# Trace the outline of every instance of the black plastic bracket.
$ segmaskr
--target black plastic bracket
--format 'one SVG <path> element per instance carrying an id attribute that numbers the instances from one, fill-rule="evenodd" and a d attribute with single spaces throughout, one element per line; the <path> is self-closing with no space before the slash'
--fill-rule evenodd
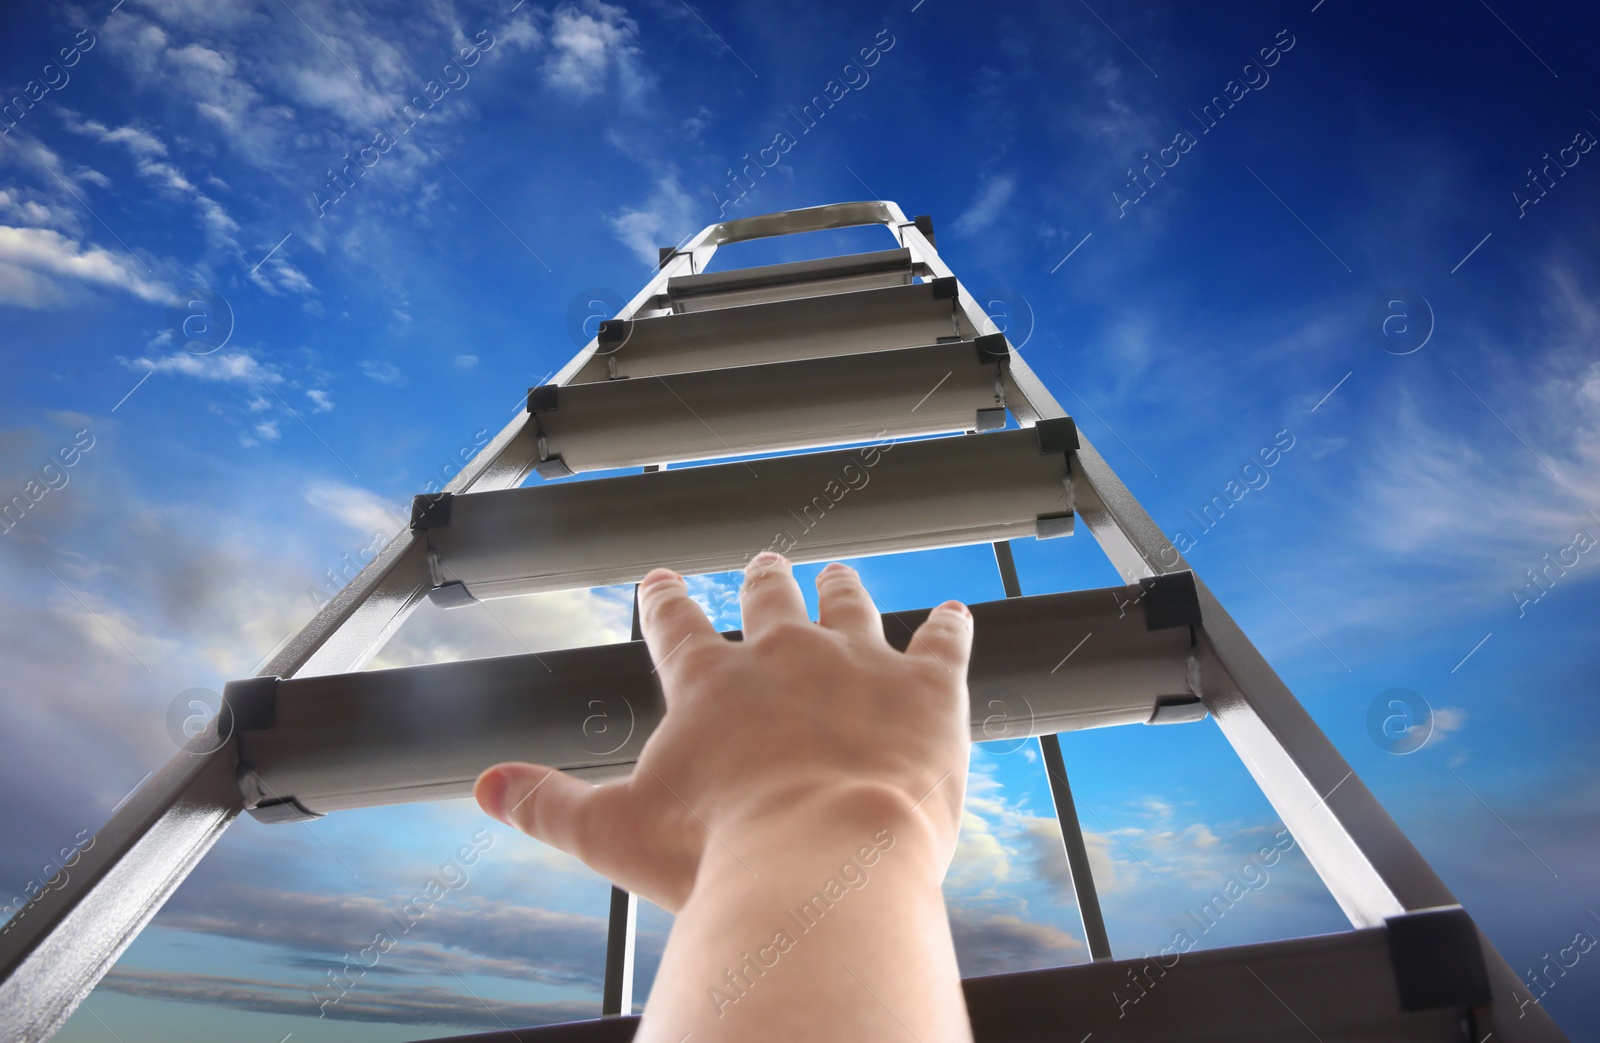
<path id="1" fill-rule="evenodd" d="M 676 253 L 676 249 L 672 247 L 658 247 L 658 270 L 665 267 Z"/>
<path id="2" fill-rule="evenodd" d="M 262 802 L 253 808 L 249 809 L 252 816 L 264 824 L 275 824 L 314 820 L 325 816 L 320 813 L 311 811 L 300 804 L 296 798 L 291 796 Z"/>
<path id="3" fill-rule="evenodd" d="M 527 412 L 531 414 L 539 412 L 546 412 L 558 410 L 558 399 L 559 385 L 548 384 L 530 388 L 528 392 Z"/>
<path id="4" fill-rule="evenodd" d="M 928 239 L 929 243 L 937 250 L 937 244 L 931 215 L 916 215 L 913 220 L 914 226 Z"/>
<path id="5" fill-rule="evenodd" d="M 1005 407 L 976 410 L 974 431 L 981 433 L 985 432 L 1001 430 L 1005 429 L 1007 418 L 1007 411 Z"/>
<path id="6" fill-rule="evenodd" d="M 541 477 L 547 480 L 570 477 L 576 473 L 566 465 L 560 454 L 554 454 L 537 462 L 534 469 Z"/>
<path id="7" fill-rule="evenodd" d="M 1185 570 L 1142 579 L 1138 582 L 1142 592 L 1140 599 L 1144 607 L 1147 629 L 1151 631 L 1181 626 L 1196 626 L 1202 623 L 1201 611 L 1193 572 Z"/>
<path id="8" fill-rule="evenodd" d="M 280 679 L 275 676 L 261 676 L 225 682 L 223 693 L 223 701 L 227 711 L 232 713 L 231 729 L 235 732 L 268 730 L 273 727 L 276 689 Z"/>
<path id="9" fill-rule="evenodd" d="M 996 333 L 976 337 L 974 343 L 980 364 L 997 363 L 1003 363 L 1009 360 L 1010 348 L 1004 333 Z"/>
<path id="10" fill-rule="evenodd" d="M 1159 697 L 1150 718 L 1146 723 L 1150 725 L 1159 725 L 1193 723 L 1204 720 L 1209 714 L 1201 699 L 1191 695 Z"/>
<path id="11" fill-rule="evenodd" d="M 956 300 L 959 295 L 959 282 L 954 276 L 935 278 L 930 284 L 933 289 L 933 296 L 935 300 Z"/>
<path id="12" fill-rule="evenodd" d="M 621 319 L 609 319 L 601 322 L 597 332 L 597 339 L 600 345 L 619 344 L 627 340 L 631 332 L 631 320 Z"/>
<path id="13" fill-rule="evenodd" d="M 1412 913 L 1386 919 L 1386 930 L 1401 1010 L 1408 1012 L 1450 1007 L 1474 1008 L 1492 1003 L 1492 994 L 1477 928 L 1464 909 L 1454 907 Z"/>
<path id="14" fill-rule="evenodd" d="M 1076 451 L 1080 446 L 1075 421 L 1070 417 L 1060 417 L 1037 421 L 1034 428 L 1038 440 L 1041 453 L 1064 453 Z"/>
<path id="15" fill-rule="evenodd" d="M 436 606 L 445 609 L 451 609 L 465 607 L 479 602 L 470 592 L 463 581 L 455 580 L 430 589 L 429 598 Z"/>
<path id="16" fill-rule="evenodd" d="M 412 531 L 448 527 L 450 521 L 451 507 L 454 494 L 449 492 L 417 495 L 414 499 L 412 513 L 409 526 Z"/>

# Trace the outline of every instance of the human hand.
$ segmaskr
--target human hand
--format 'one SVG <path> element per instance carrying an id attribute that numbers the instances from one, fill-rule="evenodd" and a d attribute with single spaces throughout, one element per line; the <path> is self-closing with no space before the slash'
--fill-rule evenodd
<path id="1" fill-rule="evenodd" d="M 655 569 L 639 585 L 642 632 L 661 678 L 667 710 L 627 780 L 595 786 L 543 765 L 498 763 L 480 775 L 473 793 L 487 813 L 575 856 L 620 886 L 674 913 L 687 901 L 709 845 L 739 851 L 740 839 L 796 817 L 830 816 L 869 806 L 920 837 L 908 848 L 922 853 L 918 869 L 936 889 L 955 853 L 970 749 L 967 668 L 972 639 L 971 613 L 958 601 L 945 602 L 916 630 L 904 654 L 888 645 L 879 613 L 853 570 L 836 562 L 817 575 L 820 623 L 812 624 L 788 560 L 768 551 L 748 565 L 741 595 L 745 640 L 732 642 L 719 635 L 674 571 Z"/>

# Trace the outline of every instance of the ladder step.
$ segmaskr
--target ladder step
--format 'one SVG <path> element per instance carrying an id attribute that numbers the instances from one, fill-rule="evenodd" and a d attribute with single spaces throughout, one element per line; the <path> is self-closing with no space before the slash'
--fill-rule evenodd
<path id="1" fill-rule="evenodd" d="M 1393 919 L 1388 927 L 1374 927 L 1337 934 L 1053 968 L 962 979 L 962 985 L 975 1043 L 1068 1043 L 1093 1038 L 1125 1043 L 1282 1043 L 1286 1040 L 1358 1040 L 1368 1043 L 1478 1043 L 1477 1038 L 1463 1035 L 1467 1003 L 1414 1007 L 1395 984 L 1401 967 L 1430 958 L 1455 967 L 1465 959 L 1483 965 L 1481 946 L 1473 943 L 1465 954 L 1440 948 L 1414 954 L 1395 945 L 1391 936 L 1405 921 L 1448 916 L 1466 920 L 1466 913 L 1454 908 Z M 631 1016 L 438 1038 L 424 1043 L 629 1043 L 640 1020 Z"/>
<path id="2" fill-rule="evenodd" d="M 1032 536 L 1069 535 L 1074 519 L 1068 456 L 1079 444 L 1071 418 L 1058 418 L 1027 428 L 669 470 L 595 480 L 479 493 L 418 496 L 413 505 L 412 530 L 425 530 L 435 572 L 433 601 L 444 605 L 544 591 L 636 582 L 657 565 L 692 574 L 736 570 L 761 551 L 770 548 L 801 562 L 855 557 Z"/>
<path id="3" fill-rule="evenodd" d="M 571 383 L 660 375 L 924 345 L 949 337 L 972 338 L 978 333 L 956 305 L 957 283 L 953 277 L 928 282 L 784 300 L 714 310 L 605 321 L 600 325 L 595 353 L 574 375 Z"/>
<path id="4" fill-rule="evenodd" d="M 915 270 L 910 251 L 904 248 L 758 267 L 674 277 L 667 281 L 666 297 L 673 313 L 710 310 L 786 299 L 911 284 Z"/>
<path id="5" fill-rule="evenodd" d="M 547 763 L 595 780 L 625 776 L 664 712 L 658 679 L 643 641 L 599 646 L 395 669 L 286 679 L 256 678 L 228 683 L 224 693 L 235 718 L 246 803 L 264 821 L 281 821 L 348 808 L 467 796 L 479 771 L 504 759 Z M 975 636 L 970 675 L 973 741 L 1021 740 L 1033 735 L 1126 724 L 1191 722 L 1206 716 L 1197 694 L 1200 667 L 1191 661 L 1192 627 L 1201 618 L 1192 575 L 1182 571 L 1130 586 L 1010 599 L 973 605 Z M 885 636 L 902 650 L 928 609 L 884 614 Z"/>
<path id="6" fill-rule="evenodd" d="M 1002 428 L 1006 422 L 1003 398 L 998 391 L 1007 350 L 1003 334 L 971 340 L 849 355 L 693 372 L 680 375 L 531 388 L 528 402 L 538 427 L 541 476 L 552 479 L 580 471 L 706 459 L 872 441 L 876 439 Z"/>

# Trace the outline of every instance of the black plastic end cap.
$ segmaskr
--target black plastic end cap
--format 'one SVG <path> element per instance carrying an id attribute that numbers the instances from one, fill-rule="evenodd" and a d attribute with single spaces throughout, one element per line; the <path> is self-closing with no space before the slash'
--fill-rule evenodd
<path id="1" fill-rule="evenodd" d="M 980 363 L 989 363 L 1004 362 L 1009 359 L 1010 348 L 1004 333 L 995 333 L 976 337 L 974 343 Z"/>
<path id="2" fill-rule="evenodd" d="M 932 280 L 933 296 L 935 300 L 956 300 L 959 295 L 959 282 L 954 276 L 936 278 Z"/>
<path id="3" fill-rule="evenodd" d="M 293 796 L 263 802 L 249 810 L 251 815 L 263 824 L 275 824 L 308 821 L 324 817 L 322 813 L 311 811 L 305 807 Z"/>
<path id="4" fill-rule="evenodd" d="M 1076 451 L 1080 446 L 1075 421 L 1068 416 L 1037 421 L 1034 428 L 1038 440 L 1041 453 L 1063 453 Z"/>
<path id="5" fill-rule="evenodd" d="M 432 603 L 443 609 L 452 609 L 470 606 L 479 602 L 462 581 L 454 580 L 433 588 L 429 593 L 429 598 Z"/>
<path id="6" fill-rule="evenodd" d="M 1201 610 L 1193 572 L 1185 570 L 1142 579 L 1138 582 L 1142 590 L 1141 601 L 1145 611 L 1147 630 L 1156 630 L 1182 626 L 1196 626 L 1202 623 Z"/>
<path id="7" fill-rule="evenodd" d="M 546 412 L 558 410 L 558 399 L 559 385 L 549 384 L 530 388 L 528 392 L 527 412 L 531 414 L 539 412 Z"/>
<path id="8" fill-rule="evenodd" d="M 1007 410 L 1003 407 L 988 409 L 978 409 L 975 413 L 975 425 L 973 430 L 980 433 L 1003 430 L 1007 421 Z"/>
<path id="9" fill-rule="evenodd" d="M 915 215 L 913 222 L 916 228 L 929 240 L 930 244 L 937 248 L 936 238 L 932 219 L 930 215 Z"/>
<path id="10" fill-rule="evenodd" d="M 671 247 L 660 247 L 658 250 L 658 270 L 665 267 L 666 265 L 677 252 L 675 248 Z"/>
<path id="11" fill-rule="evenodd" d="M 570 477 L 575 473 L 566 463 L 560 454 L 555 454 L 544 459 L 535 464 L 535 471 L 543 478 L 547 480 Z"/>
<path id="12" fill-rule="evenodd" d="M 410 526 L 412 531 L 448 527 L 450 520 L 453 493 L 443 492 L 439 493 L 418 495 L 414 498 Z"/>
<path id="13" fill-rule="evenodd" d="M 222 693 L 224 706 L 232 715 L 232 731 L 237 732 L 270 730 L 274 723 L 275 696 L 279 678 L 275 676 L 260 676 L 226 682 Z"/>
<path id="14" fill-rule="evenodd" d="M 630 320 L 620 319 L 609 319 L 601 322 L 597 334 L 598 341 L 602 344 L 620 343 L 626 340 L 629 334 Z"/>
<path id="15" fill-rule="evenodd" d="M 1479 1008 L 1492 1002 L 1492 994 L 1477 928 L 1463 908 L 1448 908 L 1413 913 L 1386 919 L 1386 931 L 1401 1009 L 1408 1012 L 1451 1007 Z"/>

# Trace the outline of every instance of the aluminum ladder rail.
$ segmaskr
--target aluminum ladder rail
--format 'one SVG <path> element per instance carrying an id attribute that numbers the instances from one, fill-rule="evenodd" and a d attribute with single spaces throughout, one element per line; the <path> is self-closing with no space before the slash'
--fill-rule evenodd
<path id="1" fill-rule="evenodd" d="M 1130 586 L 1188 571 L 1188 566 L 1090 444 L 1070 428 L 1070 419 L 939 258 L 928 218 L 908 219 L 892 201 L 835 204 L 712 224 L 677 249 L 663 249 L 656 275 L 445 488 L 415 505 L 412 530 L 395 539 L 262 668 L 262 681 L 237 689 L 216 721 L 122 806 L 58 890 L 47 891 L 0 935 L 0 1022 L 9 1037 L 45 1040 L 64 1021 L 193 866 L 246 806 L 268 821 L 316 812 L 250 787 L 274 770 L 265 752 L 282 692 L 331 693 L 361 685 L 351 674 L 368 662 L 425 596 L 447 605 L 560 585 L 623 580 L 643 567 L 609 550 L 545 561 L 492 529 L 548 506 L 555 521 L 591 519 L 621 484 L 653 494 L 729 474 L 726 465 L 592 482 L 601 492 L 517 488 L 527 476 L 813 448 L 888 433 L 896 463 L 873 477 L 897 476 L 889 504 L 859 511 L 834 555 L 993 540 L 1008 598 L 1021 595 L 1006 539 L 1067 534 L 1078 516 Z M 1269 959 L 1338 1002 L 1305 1001 L 1366 1039 L 1459 1039 L 1465 1025 L 1510 1041 L 1564 1039 L 1541 1008 L 1518 1003 L 1519 981 L 1207 588 L 1196 578 L 1189 601 L 1202 623 L 1189 626 L 1184 699 L 1199 696 L 1357 930 L 1345 935 L 1199 953 L 1188 959 L 1213 983 L 1234 980 L 1240 961 Z M 965 981 L 979 1039 L 1030 1039 L 1072 1017 L 1060 1001 L 1119 971 L 1100 926 L 1065 773 L 1053 735 L 1040 735 L 1095 964 Z M 938 453 L 981 470 L 990 453 L 1002 456 L 1022 485 L 1000 506 L 967 502 L 964 520 L 895 543 L 893 527 L 927 506 L 926 477 Z M 876 223 L 894 234 L 896 250 L 718 273 L 703 271 L 720 244 Z M 1271 1038 L 1268 1012 L 1254 1028 L 1187 1018 L 1178 997 L 1205 1008 L 1205 992 L 1173 987 L 1139 1038 Z M 625 1013 L 634 902 L 614 889 L 604 1011 Z M 634 1019 L 537 1030 L 541 1039 L 628 1039 Z M 676 561 L 702 571 L 731 566 L 747 548 L 710 542 Z M 328 808 L 389 800 L 365 780 L 323 793 Z M 910 410 L 885 414 L 941 366 L 948 376 Z M 1038 453 L 1024 463 L 1019 432 L 1003 432 L 1006 410 L 1033 433 Z M 1043 456 L 1065 458 L 1061 498 L 1040 469 Z M 967 430 L 934 450 L 898 438 Z M 1330 981 L 1358 987 L 1371 1009 L 1352 1021 L 1350 989 L 1328 989 Z M 755 460 L 800 477 L 815 461 Z M 686 422 L 684 391 L 716 418 Z M 477 540 L 451 535 L 452 516 L 466 529 L 476 520 Z M 497 667 L 454 663 L 466 676 Z M 451 794 L 448 784 L 411 797 Z M 560 725 L 531 722 L 531 735 Z"/>

